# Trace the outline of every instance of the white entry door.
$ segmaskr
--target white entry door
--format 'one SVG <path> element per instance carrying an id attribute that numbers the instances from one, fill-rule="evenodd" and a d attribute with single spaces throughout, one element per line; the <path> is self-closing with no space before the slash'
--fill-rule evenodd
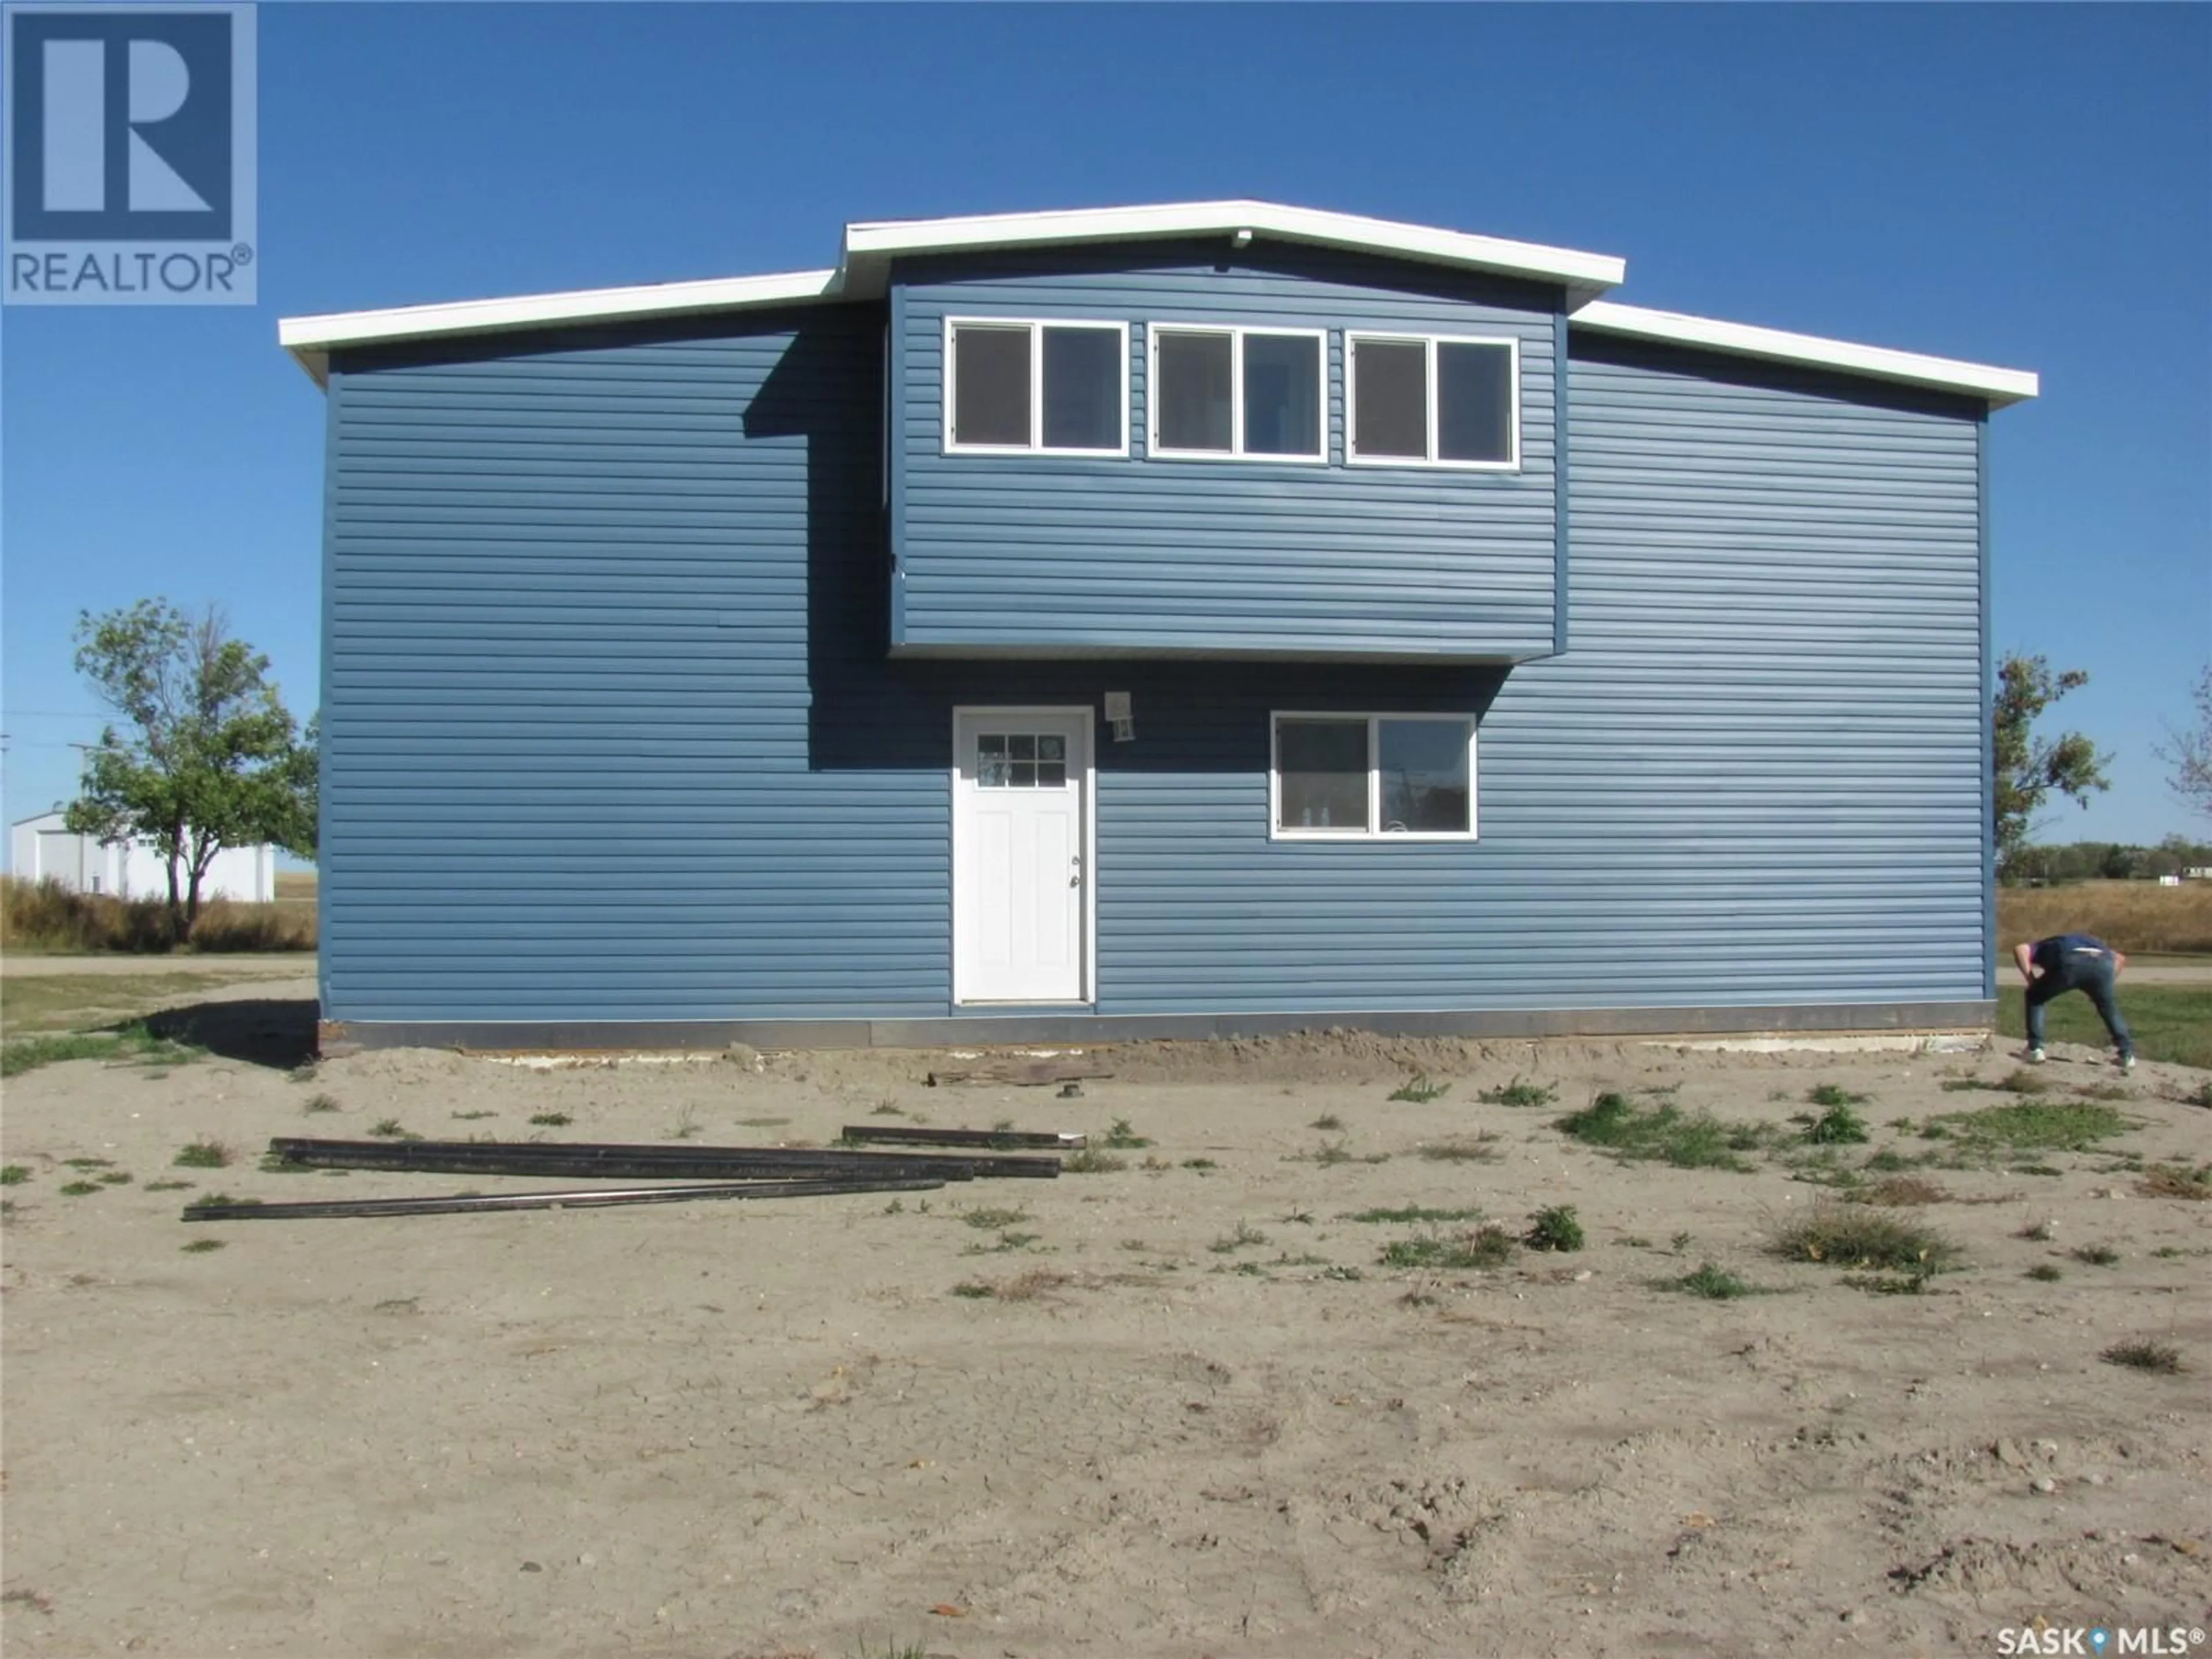
<path id="1" fill-rule="evenodd" d="M 1091 709 L 969 709 L 957 712 L 954 840 L 955 1000 L 961 1002 L 1077 1003 L 1086 1000 L 1087 921 L 1089 911 L 1087 802 Z"/>

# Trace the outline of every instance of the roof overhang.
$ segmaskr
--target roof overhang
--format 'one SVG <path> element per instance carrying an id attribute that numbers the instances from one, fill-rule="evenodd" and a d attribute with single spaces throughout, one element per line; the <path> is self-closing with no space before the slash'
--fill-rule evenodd
<path id="1" fill-rule="evenodd" d="M 329 354 L 337 349 L 517 331 L 603 320 L 672 317 L 821 301 L 838 298 L 838 271 L 822 270 L 745 277 L 556 293 L 280 319 L 279 342 L 320 385 L 326 382 Z"/>
<path id="2" fill-rule="evenodd" d="M 1923 355 L 1807 335 L 1599 301 L 1584 307 L 1571 318 L 1571 327 L 1683 345 L 1730 355 L 1817 367 L 1981 398 L 1993 409 L 2039 396 L 2040 379 L 2035 373 Z"/>
<path id="3" fill-rule="evenodd" d="M 1625 280 L 1626 261 L 1617 257 L 1493 238 L 1427 227 L 1251 200 L 1228 200 L 1092 210 L 856 223 L 847 226 L 844 246 L 845 290 L 852 298 L 878 298 L 885 289 L 890 261 L 896 257 L 985 249 L 1079 246 L 1201 236 L 1285 242 L 1343 249 L 1563 286 L 1571 310 Z"/>

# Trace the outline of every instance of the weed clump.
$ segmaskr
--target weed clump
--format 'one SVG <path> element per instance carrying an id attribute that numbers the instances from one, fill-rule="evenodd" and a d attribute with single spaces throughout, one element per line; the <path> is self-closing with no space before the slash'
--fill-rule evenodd
<path id="1" fill-rule="evenodd" d="M 1563 1252 L 1577 1252 L 1584 1247 L 1585 1237 L 1571 1205 L 1547 1207 L 1537 1213 L 1522 1242 L 1532 1250 Z"/>
<path id="2" fill-rule="evenodd" d="M 1692 1271 L 1671 1279 L 1657 1281 L 1656 1288 L 1689 1294 L 1707 1299 L 1730 1300 L 1760 1293 L 1759 1290 L 1736 1275 L 1721 1268 L 1709 1260 Z"/>
<path id="3" fill-rule="evenodd" d="M 1807 1139 L 1820 1145 L 1859 1144 L 1870 1140 L 1869 1127 L 1847 1102 L 1838 1102 L 1830 1106 L 1807 1130 Z"/>
<path id="4" fill-rule="evenodd" d="M 1516 1247 L 1514 1240 L 1495 1224 L 1448 1236 L 1430 1233 L 1394 1241 L 1384 1249 L 1379 1258 L 1382 1266 L 1401 1268 L 1492 1269 L 1510 1261 Z"/>
<path id="5" fill-rule="evenodd" d="M 1571 1138 L 1634 1161 L 1660 1161 L 1678 1168 L 1714 1168 L 1747 1173 L 1753 1166 L 1738 1154 L 1760 1144 L 1762 1133 L 1752 1126 L 1730 1126 L 1705 1113 L 1686 1114 L 1669 1103 L 1641 1110 L 1619 1092 L 1599 1093 L 1588 1109 L 1558 1120 L 1555 1127 Z"/>
<path id="6" fill-rule="evenodd" d="M 2108 1364 L 2171 1376 L 2185 1370 L 2179 1350 L 2170 1346 L 2152 1341 L 2137 1340 L 2116 1344 L 2104 1350 L 2100 1357 Z"/>
<path id="7" fill-rule="evenodd" d="M 1849 1194 L 1849 1202 L 1893 1206 L 1925 1206 L 1950 1200 L 1953 1194 L 1940 1184 L 1923 1178 L 1909 1176 L 1891 1176 L 1874 1182 Z"/>
<path id="8" fill-rule="evenodd" d="M 1806 1097 L 1808 1103 L 1833 1110 L 1846 1109 L 1854 1106 L 1866 1103 L 1870 1097 L 1863 1093 L 1855 1093 L 1832 1083 L 1825 1083 L 1815 1086 L 1808 1091 Z"/>
<path id="9" fill-rule="evenodd" d="M 2212 1163 L 2191 1170 L 2179 1165 L 2155 1164 L 2146 1170 L 2137 1186 L 2138 1194 L 2146 1197 L 2172 1198 L 2200 1201 L 2212 1200 Z"/>
<path id="10" fill-rule="evenodd" d="M 1545 1106 L 1552 1103 L 1558 1098 L 1556 1087 L 1523 1080 L 1516 1075 L 1508 1085 L 1481 1091 L 1479 1097 L 1483 1103 L 1520 1108 Z"/>
<path id="11" fill-rule="evenodd" d="M 1107 1148 L 1119 1150 L 1134 1150 L 1146 1148 L 1155 1145 L 1152 1139 L 1137 1134 L 1127 1118 L 1115 1119 L 1101 1143 Z"/>
<path id="12" fill-rule="evenodd" d="M 1128 1168 L 1126 1159 L 1097 1149 L 1086 1147 L 1066 1157 L 1061 1163 L 1062 1172 L 1072 1174 L 1097 1174 L 1120 1172 Z"/>
<path id="13" fill-rule="evenodd" d="M 2042 1282 L 2058 1282 L 2063 1278 L 2063 1271 L 2054 1264 L 2043 1262 L 2027 1269 L 2025 1275 L 2029 1279 Z"/>
<path id="14" fill-rule="evenodd" d="M 1431 1084 L 1425 1073 L 1418 1073 L 1388 1097 L 1390 1101 L 1414 1103 L 1427 1103 L 1439 1098 L 1447 1092 L 1450 1085 L 1447 1084 Z"/>
<path id="15" fill-rule="evenodd" d="M 1377 1207 L 1348 1214 L 1341 1218 L 1360 1223 L 1383 1224 L 1450 1223 L 1480 1221 L 1484 1214 L 1480 1208 L 1432 1208 L 1416 1205 L 1391 1208 Z"/>
<path id="16" fill-rule="evenodd" d="M 0 1165 L 0 1185 L 10 1185 L 21 1184 L 29 1179 L 32 1172 L 27 1166 L 18 1164 Z"/>
<path id="17" fill-rule="evenodd" d="M 174 1167 L 204 1169 L 227 1168 L 234 1159 L 235 1152 L 227 1145 L 207 1136 L 194 1140 L 179 1152 L 173 1161 Z"/>
<path id="18" fill-rule="evenodd" d="M 1784 1222 L 1772 1238 L 1773 1252 L 1784 1258 L 1851 1268 L 1882 1268 L 1908 1272 L 1941 1272 L 1956 1261 L 1958 1247 L 1931 1228 L 1899 1217 L 1871 1212 L 1866 1206 L 1822 1204 L 1806 1214 Z"/>
<path id="19" fill-rule="evenodd" d="M 2069 1253 L 2074 1260 L 2085 1265 L 2106 1267 L 2117 1265 L 2122 1258 L 2119 1252 L 2104 1244 L 2078 1247 Z"/>

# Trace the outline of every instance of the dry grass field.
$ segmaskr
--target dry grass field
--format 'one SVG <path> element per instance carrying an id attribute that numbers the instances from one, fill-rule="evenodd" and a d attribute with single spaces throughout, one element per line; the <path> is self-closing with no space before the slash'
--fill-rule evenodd
<path id="1" fill-rule="evenodd" d="M 2045 888 L 2000 888 L 1998 901 L 1999 933 L 2008 949 L 2012 942 L 2072 931 L 2091 933 L 2129 953 L 2212 954 L 2212 882 L 2196 881 L 2169 888 L 2148 881 L 2088 881 Z"/>
<path id="2" fill-rule="evenodd" d="M 174 948 L 165 901 L 154 898 L 127 899 L 74 892 L 51 879 L 33 884 L 0 875 L 0 948 L 11 952 L 74 953 L 165 953 Z M 313 951 L 317 945 L 312 873 L 307 903 L 286 896 L 285 878 L 278 877 L 278 900 L 266 904 L 214 901 L 204 905 L 185 948 L 204 953 Z"/>

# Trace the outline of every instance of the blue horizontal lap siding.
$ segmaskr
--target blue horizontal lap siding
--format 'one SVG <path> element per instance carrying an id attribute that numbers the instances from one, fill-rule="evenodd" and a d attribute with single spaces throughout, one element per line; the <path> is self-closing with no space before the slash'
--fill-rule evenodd
<path id="1" fill-rule="evenodd" d="M 1102 777 L 1100 971 L 1103 1012 L 1589 1008 L 1978 1000 L 1984 994 L 1978 422 L 1968 410 L 1904 406 L 1844 385 L 1747 374 L 1713 361 L 1583 349 L 1571 367 L 1571 648 L 1503 674 L 1480 723 L 1478 844 L 1269 843 L 1266 776 L 1217 761 L 1263 744 L 1265 708 L 1241 706 L 1229 672 L 1209 715 L 1166 732 L 1139 702 L 1139 750 Z M 1295 707 L 1369 707 L 1337 672 L 1311 672 Z M 1464 707 L 1471 686 L 1408 672 L 1398 688 L 1419 706 Z"/>
<path id="2" fill-rule="evenodd" d="M 881 313 L 856 309 L 753 321 L 729 334 L 575 345 L 543 339 L 480 360 L 343 362 L 334 383 L 323 865 L 326 1012 L 337 1019 L 665 1019 L 944 1012 L 948 996 L 949 818 L 942 763 L 826 769 L 812 764 L 816 682 L 880 659 L 881 644 L 815 625 L 810 608 L 884 556 L 878 502 Z"/>
<path id="3" fill-rule="evenodd" d="M 1136 740 L 1098 743 L 1098 1012 L 1134 1015 L 1972 1000 L 1984 994 L 1977 422 L 1964 414 L 1578 342 L 1573 367 L 1571 645 L 1566 656 L 1508 670 L 1446 662 L 887 659 L 888 573 L 877 478 L 882 312 L 860 307 L 684 338 L 538 343 L 480 361 L 344 362 L 334 386 L 323 875 L 327 1013 L 343 1021 L 930 1018 L 950 1007 L 951 709 L 1135 698 Z M 1480 713 L 1479 842 L 1315 843 L 1268 839 L 1269 713 L 1286 708 Z M 1310 578 L 1336 604 L 1377 605 L 1382 574 Z M 1433 546 L 1401 553 L 1407 571 L 1459 556 Z"/>
<path id="4" fill-rule="evenodd" d="M 930 258 L 897 266 L 895 460 L 902 510 L 893 532 L 903 578 L 901 648 L 916 652 L 1184 653 L 1508 658 L 1548 651 L 1553 629 L 1553 293 L 1405 267 L 1381 275 L 1372 264 L 1314 251 L 1165 245 L 1117 257 L 1095 250 L 1006 256 L 987 264 Z M 1075 318 L 1130 323 L 1130 457 L 944 453 L 944 328 L 951 316 Z M 1327 330 L 1328 465 L 1146 458 L 1147 325 L 1182 322 Z M 1516 473 L 1345 465 L 1345 330 L 1515 337 L 1521 343 L 1522 465 Z"/>

